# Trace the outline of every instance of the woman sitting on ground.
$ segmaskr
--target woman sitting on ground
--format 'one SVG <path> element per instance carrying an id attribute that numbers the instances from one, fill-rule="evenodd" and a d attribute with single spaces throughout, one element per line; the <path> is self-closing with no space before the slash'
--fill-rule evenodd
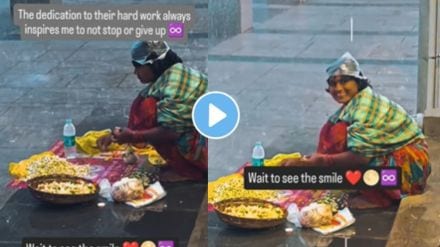
<path id="1" fill-rule="evenodd" d="M 173 169 L 161 175 L 161 180 L 207 180 L 207 140 L 196 131 L 192 121 L 192 108 L 198 98 L 206 92 L 207 86 L 207 76 L 182 64 L 182 60 L 171 50 L 165 42 L 150 42 L 140 41 L 133 44 L 131 52 L 134 72 L 142 84 L 146 84 L 146 88 L 142 90 L 132 104 L 127 128 L 115 129 L 112 134 L 99 139 L 96 144 L 105 151 L 112 142 L 138 144 L 150 143 L 167 162 L 167 166 Z"/>
<path id="2" fill-rule="evenodd" d="M 428 146 L 422 131 L 418 126 L 416 122 L 400 105 L 373 91 L 368 79 L 363 74 L 357 61 L 347 52 L 329 66 L 326 70 L 329 76 L 327 80 L 328 86 L 327 91 L 335 101 L 342 105 L 328 120 L 321 130 L 317 152 L 301 160 L 286 160 L 284 166 L 329 166 L 353 168 L 364 166 L 381 167 L 400 167 L 402 172 L 402 184 L 400 190 L 375 190 L 361 191 L 362 196 L 366 201 L 378 206 L 389 206 L 393 201 L 398 200 L 403 196 L 423 193 L 431 169 L 428 154 Z"/>

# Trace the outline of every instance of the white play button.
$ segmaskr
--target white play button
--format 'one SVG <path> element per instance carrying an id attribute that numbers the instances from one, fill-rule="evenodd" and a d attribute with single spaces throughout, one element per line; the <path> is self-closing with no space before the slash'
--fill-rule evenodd
<path id="1" fill-rule="evenodd" d="M 210 128 L 212 127 L 227 117 L 227 114 L 214 105 L 215 104 L 210 103 L 209 106 L 209 110 L 208 125 Z"/>
<path id="2" fill-rule="evenodd" d="M 199 97 L 193 107 L 192 118 L 194 126 L 200 134 L 207 138 L 216 140 L 225 138 L 235 131 L 238 125 L 240 117 L 239 107 L 234 99 L 226 93 L 217 91 L 209 92 Z"/>

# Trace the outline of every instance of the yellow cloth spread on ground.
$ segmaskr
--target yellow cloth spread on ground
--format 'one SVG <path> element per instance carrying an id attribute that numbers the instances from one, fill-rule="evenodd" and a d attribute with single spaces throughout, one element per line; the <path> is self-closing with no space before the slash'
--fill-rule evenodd
<path id="1" fill-rule="evenodd" d="M 28 169 L 29 165 L 35 161 L 47 156 L 52 156 L 56 155 L 51 152 L 45 152 L 38 154 L 34 155 L 27 159 L 21 161 L 17 163 L 18 162 L 10 162 L 9 165 L 9 174 L 13 177 L 19 179 L 23 179 L 27 177 L 28 175 Z"/>
<path id="2" fill-rule="evenodd" d="M 296 153 L 285 154 L 281 153 L 276 155 L 270 159 L 265 159 L 264 162 L 264 166 L 280 166 L 284 159 L 299 159 L 302 157 L 300 153 L 298 152 L 294 152 Z"/>
<path id="3" fill-rule="evenodd" d="M 33 155 L 27 159 L 18 162 L 13 162 L 9 163 L 9 174 L 13 177 L 20 180 L 25 180 L 37 175 L 42 175 L 46 173 L 58 173 L 72 175 L 85 175 L 88 171 L 88 166 L 76 166 L 71 164 L 55 155 L 53 152 L 49 151 Z M 167 163 L 151 145 L 140 148 L 127 145 L 121 145 L 113 142 L 109 147 L 110 155 L 104 155 L 101 152 L 97 146 L 96 142 L 100 137 L 111 134 L 110 128 L 105 130 L 97 131 L 89 131 L 84 135 L 76 138 L 76 145 L 78 152 L 93 156 L 98 156 L 103 155 L 104 158 L 121 158 L 123 153 L 130 148 L 139 156 L 147 156 L 150 164 L 155 165 L 163 165 Z"/>
<path id="4" fill-rule="evenodd" d="M 89 131 L 82 136 L 78 137 L 76 137 L 76 140 L 77 150 L 86 154 L 91 155 L 96 155 L 100 153 L 101 153 L 96 143 L 98 139 L 104 136 L 111 134 L 111 130 L 109 129 L 105 129 L 107 130 L 95 131 Z M 113 143 L 108 147 L 108 151 L 122 151 L 126 149 L 124 146 L 116 143 Z"/>
<path id="5" fill-rule="evenodd" d="M 246 190 L 244 187 L 244 178 L 240 173 L 235 173 L 230 175 L 218 178 L 217 180 L 208 183 L 208 203 L 212 204 L 216 202 L 228 199 L 239 198 L 251 198 L 262 199 L 270 201 L 275 201 L 279 196 L 279 191 L 275 190 Z M 284 154 L 276 154 L 273 158 L 265 160 L 265 166 L 279 166 L 283 160 L 288 159 L 292 159 L 301 158 L 301 154 L 297 152 L 298 153 Z"/>
<path id="6" fill-rule="evenodd" d="M 44 152 L 39 154 L 31 156 L 30 158 L 21 161 L 17 163 L 11 162 L 9 165 L 9 171 L 10 175 L 17 179 L 22 180 L 27 180 L 36 177 L 54 174 L 60 174 L 83 177 L 88 175 L 90 171 L 90 165 L 75 165 L 64 159 L 57 156 L 51 152 Z"/>
<path id="7" fill-rule="evenodd" d="M 154 147 L 150 145 L 140 148 L 123 144 L 124 145 L 113 143 L 108 147 L 108 151 L 114 153 L 108 158 L 116 157 L 120 158 L 123 152 L 128 150 L 129 146 L 133 150 L 135 154 L 142 156 L 147 156 L 150 163 L 154 165 L 164 165 L 166 162 L 157 152 Z M 89 131 L 82 136 L 76 138 L 76 142 L 78 151 L 79 151 L 92 156 L 102 154 L 98 147 L 96 143 L 98 139 L 104 136 L 111 134 L 110 128 L 105 130 L 97 131 Z"/>

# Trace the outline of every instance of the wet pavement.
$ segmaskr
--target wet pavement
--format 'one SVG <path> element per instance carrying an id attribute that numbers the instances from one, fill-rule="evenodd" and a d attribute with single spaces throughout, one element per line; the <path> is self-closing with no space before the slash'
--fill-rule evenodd
<path id="1" fill-rule="evenodd" d="M 149 238 L 161 240 L 174 239 L 178 241 L 180 246 L 187 246 L 194 227 L 199 210 L 206 191 L 206 183 L 174 183 L 170 184 L 164 183 L 163 186 L 168 195 L 163 199 L 148 206 L 136 209 L 123 204 L 107 202 L 105 208 L 97 207 L 97 201 L 83 204 L 67 206 L 56 206 L 41 202 L 34 198 L 28 190 L 19 190 L 8 200 L 0 212 L 0 246 L 16 247 L 21 246 L 21 239 L 25 237 L 115 237 L 128 237 L 133 238 L 140 237 L 145 240 Z"/>
<path id="2" fill-rule="evenodd" d="M 300 247 L 321 246 L 327 246 L 331 247 L 342 246 L 385 246 L 388 238 L 388 233 L 391 228 L 395 217 L 395 212 L 398 206 L 384 210 L 373 209 L 365 210 L 351 210 L 357 221 L 351 226 L 343 230 L 333 234 L 323 235 L 308 229 L 296 229 L 293 224 L 287 223 L 271 229 L 259 230 L 248 230 L 235 228 L 227 225 L 220 221 L 215 213 L 210 213 L 208 221 L 209 241 L 209 246 L 296 246 Z M 286 233 L 285 228 L 291 228 L 295 229 L 292 233 Z"/>

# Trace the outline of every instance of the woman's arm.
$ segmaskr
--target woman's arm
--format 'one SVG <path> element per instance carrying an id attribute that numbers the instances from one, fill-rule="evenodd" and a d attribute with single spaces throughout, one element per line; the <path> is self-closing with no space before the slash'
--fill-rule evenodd
<path id="1" fill-rule="evenodd" d="M 175 142 L 179 137 L 178 133 L 163 127 L 159 126 L 146 130 L 138 131 L 134 131 L 128 128 L 124 128 L 118 131 L 114 131 L 113 135 L 117 143 L 138 143 L 147 142 L 153 145 L 156 145 Z"/>
<path id="2" fill-rule="evenodd" d="M 355 167 L 359 165 L 366 165 L 370 162 L 370 158 L 365 157 L 361 155 L 356 154 L 350 151 L 340 153 L 336 154 L 325 154 L 315 153 L 309 157 L 299 160 L 288 160 L 284 161 L 284 166 L 327 166 L 332 167 L 330 166 L 337 167 Z"/>
<path id="3" fill-rule="evenodd" d="M 350 151 L 340 153 L 336 154 L 330 154 L 328 155 L 324 154 L 320 154 L 318 155 L 322 156 L 322 160 L 320 164 L 317 165 L 325 166 L 346 167 L 354 167 L 357 165 L 366 165 L 370 162 L 371 158 L 368 158 Z"/>

